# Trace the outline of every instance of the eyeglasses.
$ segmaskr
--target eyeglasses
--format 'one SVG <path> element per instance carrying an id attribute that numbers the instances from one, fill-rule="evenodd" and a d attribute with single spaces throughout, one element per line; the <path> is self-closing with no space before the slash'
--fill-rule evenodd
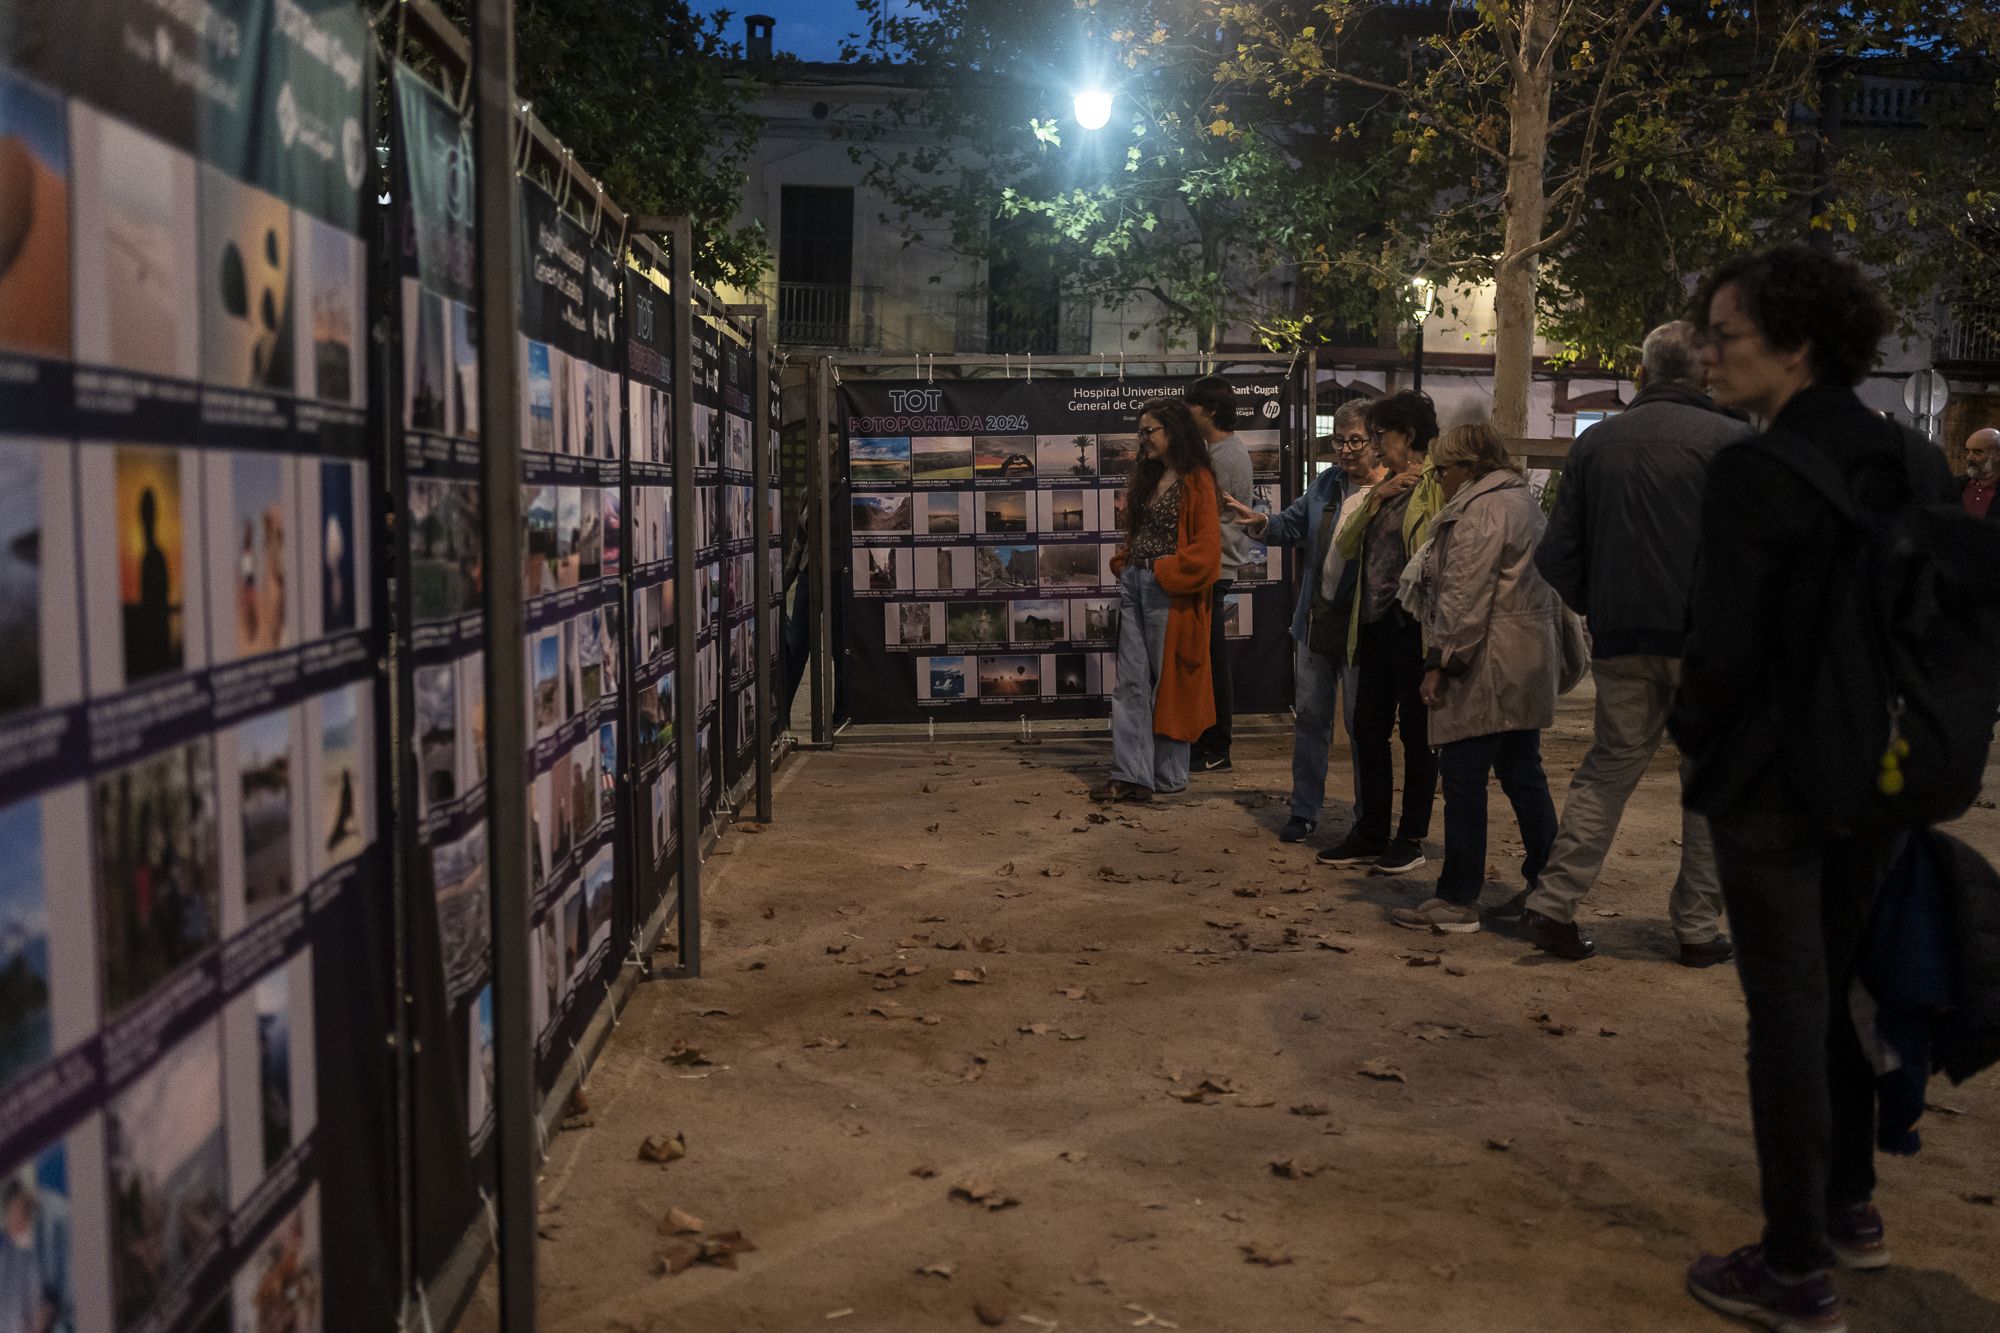
<path id="1" fill-rule="evenodd" d="M 1356 450 L 1366 447 L 1370 442 L 1370 437 L 1366 435 L 1336 436 L 1333 443 L 1341 450 Z"/>
<path id="2" fill-rule="evenodd" d="M 1136 432 L 1137 439 L 1146 439 L 1163 431 L 1163 427 L 1141 425 Z"/>

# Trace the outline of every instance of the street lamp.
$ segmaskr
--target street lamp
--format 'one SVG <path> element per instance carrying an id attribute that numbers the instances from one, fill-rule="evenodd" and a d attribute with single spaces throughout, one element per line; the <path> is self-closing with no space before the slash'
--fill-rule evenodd
<path id="1" fill-rule="evenodd" d="M 1412 358 L 1412 389 L 1421 393 L 1423 379 L 1424 325 L 1435 306 L 1436 286 L 1431 280 L 1418 276 L 1409 279 L 1415 311 L 1415 331 Z"/>
<path id="2" fill-rule="evenodd" d="M 1113 104 L 1113 94 L 1100 88 L 1093 87 L 1076 93 L 1073 99 L 1073 110 L 1077 122 L 1083 130 L 1094 131 L 1103 128 L 1109 121 Z"/>

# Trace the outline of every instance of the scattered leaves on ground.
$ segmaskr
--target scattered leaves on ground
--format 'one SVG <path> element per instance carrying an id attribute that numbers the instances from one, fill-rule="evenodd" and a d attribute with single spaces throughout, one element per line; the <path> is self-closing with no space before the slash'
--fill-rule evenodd
<path id="1" fill-rule="evenodd" d="M 684 1134 L 676 1133 L 670 1135 L 650 1136 L 643 1140 L 638 1149 L 638 1158 L 642 1161 L 658 1163 L 669 1163 L 687 1156 L 687 1147 Z"/>

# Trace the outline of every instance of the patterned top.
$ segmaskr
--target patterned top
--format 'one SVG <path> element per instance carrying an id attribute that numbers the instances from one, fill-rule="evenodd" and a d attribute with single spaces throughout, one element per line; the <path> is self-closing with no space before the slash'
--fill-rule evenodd
<path id="1" fill-rule="evenodd" d="M 1173 554 L 1178 546 L 1178 528 L 1182 496 L 1180 480 L 1177 476 L 1172 483 L 1156 491 L 1146 504 L 1139 518 L 1128 553 L 1128 559 L 1134 562 L 1150 562 Z"/>

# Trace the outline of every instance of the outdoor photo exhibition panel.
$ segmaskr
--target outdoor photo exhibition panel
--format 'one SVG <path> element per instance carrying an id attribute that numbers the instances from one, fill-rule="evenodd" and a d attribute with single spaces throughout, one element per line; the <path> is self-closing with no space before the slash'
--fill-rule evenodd
<path id="1" fill-rule="evenodd" d="M 621 680 L 624 420 L 619 327 L 619 260 L 535 183 L 521 182 L 520 348 L 525 399 L 522 431 L 524 535 L 521 544 L 527 627 L 530 847 L 533 933 L 529 959 L 541 1089 L 551 1085 L 623 958 L 612 933 Z"/>
<path id="2" fill-rule="evenodd" d="M 635 694 L 634 727 L 627 765 L 634 803 L 632 920 L 648 922 L 673 883 L 679 824 L 680 749 L 676 732 L 677 673 L 673 498 L 672 320 L 677 316 L 665 273 L 629 268 L 624 275 L 625 295 L 629 502 L 626 540 L 629 551 L 631 679 Z"/>
<path id="3" fill-rule="evenodd" d="M 1116 677 L 1118 586 L 1110 563 L 1121 542 L 1125 494 L 1137 455 L 1137 408 L 1151 397 L 1180 395 L 1185 378 L 849 381 L 841 386 L 840 413 L 846 445 L 847 505 L 835 515 L 836 549 L 847 547 L 844 698 L 848 717 L 858 722 L 1001 720 L 1106 716 Z M 1253 544 L 1251 559 L 1227 597 L 1224 623 L 1233 656 L 1237 711 L 1283 710 L 1290 700 L 1289 604 L 1281 559 L 1261 544 Z M 1266 513 L 1282 506 L 1288 422 L 1284 374 L 1235 377 L 1240 437 L 1251 455 L 1255 492 L 1239 498 Z"/>
<path id="4" fill-rule="evenodd" d="M 759 433 L 754 417 L 755 378 L 766 372 L 757 362 L 754 346 L 731 324 L 721 337 L 723 444 L 720 460 L 720 501 L 722 524 L 723 771 L 724 791 L 733 791 L 753 765 L 756 730 L 756 584 L 755 505 L 762 502 L 754 487 Z"/>
<path id="5" fill-rule="evenodd" d="M 698 717 L 693 755 L 704 817 L 716 809 L 721 793 L 719 769 L 723 619 L 724 530 L 722 468 L 733 414 L 726 410 L 723 348 L 740 349 L 742 343 L 726 331 L 722 319 L 705 314 L 695 316 L 692 339 L 694 471 L 696 493 L 695 578 L 696 651 L 694 669 Z"/>
<path id="6" fill-rule="evenodd" d="M 385 607 L 378 603 L 381 477 L 368 458 L 367 248 L 371 37 L 352 0 L 186 6 L 100 0 L 26 0 L 0 28 L 0 706 L 0 1163 L 8 1212 L 0 1252 L 0 1327 L 157 1333 L 200 1328 L 381 1328 L 394 1319 L 398 1279 L 389 871 L 383 813 Z"/>
<path id="7" fill-rule="evenodd" d="M 400 340 L 396 498 L 406 575 L 399 583 L 406 768 L 401 785 L 409 1014 L 414 1046 L 426 1056 L 409 1064 L 416 1271 L 436 1272 L 480 1209 L 480 1190 L 491 1189 L 493 1113 L 493 976 L 485 734 L 484 533 L 481 465 L 470 128 L 452 104 L 405 67 L 393 70 L 395 154 L 402 248 L 397 285 Z"/>

